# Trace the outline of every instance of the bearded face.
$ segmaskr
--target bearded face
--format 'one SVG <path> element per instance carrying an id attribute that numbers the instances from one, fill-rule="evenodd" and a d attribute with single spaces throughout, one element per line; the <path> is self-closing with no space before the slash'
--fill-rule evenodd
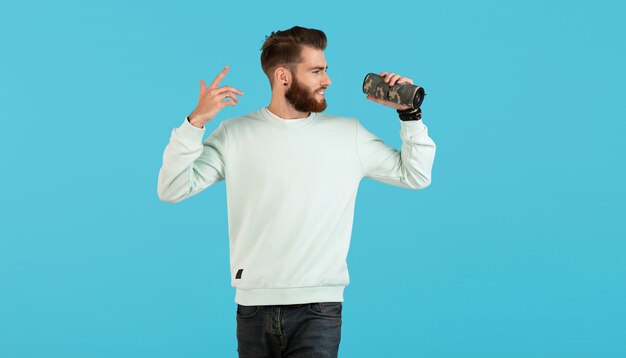
<path id="1" fill-rule="evenodd" d="M 324 95 L 318 95 L 319 91 L 323 91 L 325 87 L 310 89 L 305 86 L 297 80 L 296 76 L 293 76 L 293 79 L 289 88 L 285 94 L 286 99 L 297 111 L 304 112 L 321 112 L 325 110 L 327 105 Z"/>

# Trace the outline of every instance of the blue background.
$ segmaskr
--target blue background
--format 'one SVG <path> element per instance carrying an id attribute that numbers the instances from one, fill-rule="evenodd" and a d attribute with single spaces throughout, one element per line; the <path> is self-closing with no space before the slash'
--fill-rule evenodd
<path id="1" fill-rule="evenodd" d="M 259 65 L 260 47 L 269 32 L 297 25 L 325 30 L 329 40 L 326 55 L 333 84 L 327 89 L 328 113 L 356 117 L 389 145 L 400 148 L 399 126 L 394 110 L 366 100 L 359 87 L 366 72 L 393 71 L 409 77 L 427 89 L 423 118 L 438 146 L 431 187 L 421 191 L 411 191 L 364 179 L 359 190 L 349 263 L 352 284 L 346 288 L 340 357 L 626 357 L 626 253 L 624 148 L 626 63 L 624 9 L 617 1 L 503 1 L 275 2 L 159 2 L 77 1 L 4 3 L 0 10 L 0 117 L 1 121 L 0 232 L 0 357 L 236 357 L 234 289 L 230 286 L 225 188 L 224 181 L 177 205 L 159 202 L 156 192 L 158 170 L 171 132 L 196 105 L 200 78 L 210 82 L 225 64 L 232 67 L 224 82 L 245 91 L 237 108 L 228 107 L 207 125 L 207 135 L 224 119 L 253 111 L 269 103 L 271 89 Z"/>

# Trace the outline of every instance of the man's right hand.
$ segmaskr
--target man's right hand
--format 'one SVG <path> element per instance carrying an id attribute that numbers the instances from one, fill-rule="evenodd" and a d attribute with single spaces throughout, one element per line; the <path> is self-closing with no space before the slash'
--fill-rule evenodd
<path id="1" fill-rule="evenodd" d="M 218 86 L 230 68 L 227 65 L 217 76 L 213 81 L 210 86 L 206 87 L 205 81 L 200 80 L 200 92 L 197 106 L 189 116 L 189 120 L 192 125 L 201 128 L 209 121 L 216 116 L 218 112 L 226 106 L 234 106 L 239 102 L 235 94 L 242 95 L 244 93 L 230 86 L 226 86 L 218 87 Z M 231 98 L 228 100 L 223 100 L 226 98 Z"/>

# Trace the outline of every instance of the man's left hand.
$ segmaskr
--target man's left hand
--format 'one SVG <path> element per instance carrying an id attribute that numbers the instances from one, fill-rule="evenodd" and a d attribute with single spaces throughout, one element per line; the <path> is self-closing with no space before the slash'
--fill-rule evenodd
<path id="1" fill-rule="evenodd" d="M 385 83 L 386 83 L 391 87 L 396 84 L 400 84 L 405 83 L 413 84 L 413 80 L 407 77 L 403 77 L 397 74 L 393 73 L 381 72 L 379 75 L 384 78 Z M 409 106 L 404 106 L 390 101 L 382 100 L 372 96 L 367 95 L 367 99 L 384 105 L 396 109 L 402 110 L 410 108 Z"/>

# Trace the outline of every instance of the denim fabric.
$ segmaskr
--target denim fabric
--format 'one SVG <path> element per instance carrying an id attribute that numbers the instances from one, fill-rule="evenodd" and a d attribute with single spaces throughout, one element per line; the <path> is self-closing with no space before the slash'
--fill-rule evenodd
<path id="1" fill-rule="evenodd" d="M 265 306 L 237 306 L 237 328 L 238 352 L 240 358 L 284 357 L 297 358 L 314 357 L 318 358 L 337 357 L 341 336 L 342 314 L 342 302 L 322 302 L 305 304 Z"/>

